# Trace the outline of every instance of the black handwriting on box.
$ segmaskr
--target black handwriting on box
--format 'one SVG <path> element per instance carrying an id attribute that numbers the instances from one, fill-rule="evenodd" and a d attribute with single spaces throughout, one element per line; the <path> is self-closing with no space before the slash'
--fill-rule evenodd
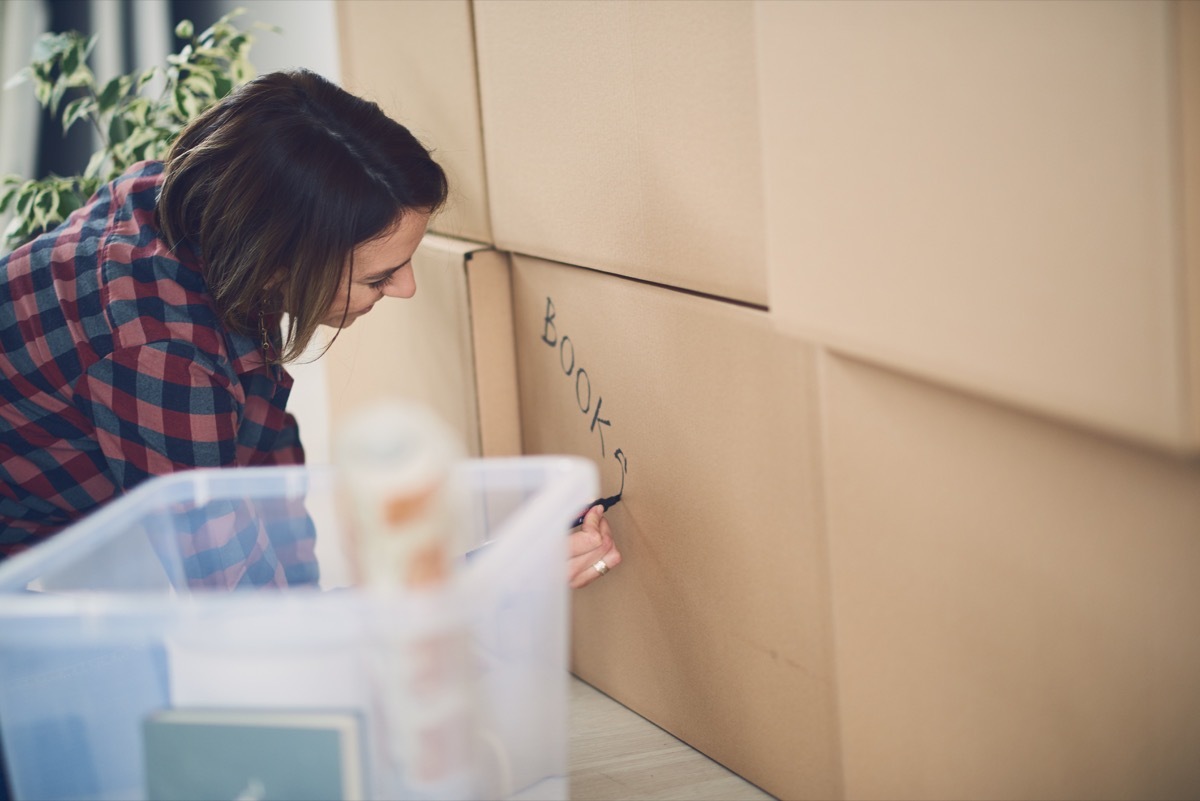
<path id="1" fill-rule="evenodd" d="M 575 402 L 584 419 L 590 418 L 590 431 L 598 433 L 601 459 L 606 457 L 604 429 L 613 427 L 611 421 L 602 417 L 601 412 L 603 398 L 597 392 L 594 396 L 595 404 L 593 409 L 593 389 L 591 377 L 583 367 L 577 365 L 574 342 L 565 334 L 560 336 L 555 322 L 556 312 L 552 299 L 547 295 L 542 342 L 557 352 L 559 366 L 566 378 L 573 379 Z M 620 490 L 615 494 L 622 495 L 624 488 L 625 475 L 628 471 L 628 460 L 622 449 L 618 448 L 611 455 L 620 464 Z"/>

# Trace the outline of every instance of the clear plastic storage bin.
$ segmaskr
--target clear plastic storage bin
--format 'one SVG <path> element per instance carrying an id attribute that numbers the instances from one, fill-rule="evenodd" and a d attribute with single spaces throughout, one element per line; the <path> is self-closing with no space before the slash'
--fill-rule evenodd
<path id="1" fill-rule="evenodd" d="M 465 460 L 455 474 L 466 489 L 466 533 L 455 579 L 436 593 L 381 596 L 353 587 L 334 503 L 334 474 L 329 468 L 253 468 L 195 471 L 154 479 L 57 536 L 0 564 L 0 733 L 15 799 L 166 799 L 170 790 L 148 790 L 157 781 L 202 782 L 214 796 L 246 799 L 278 797 L 275 774 L 253 775 L 255 762 L 276 747 L 287 751 L 292 797 L 385 799 L 454 797 L 567 799 L 568 604 L 566 536 L 570 522 L 597 494 L 595 465 L 572 457 Z M 188 587 L 189 528 L 234 505 L 261 515 L 296 516 L 315 527 L 321 578 L 319 589 L 220 591 Z M 427 666 L 439 676 L 456 675 L 470 697 L 469 772 L 448 782 L 413 783 L 396 731 L 430 714 L 389 689 L 397 670 L 418 676 L 410 660 L 423 657 L 421 646 L 443 633 L 466 631 L 463 664 Z M 341 750 L 331 752 L 326 741 L 296 739 L 317 732 L 331 734 Z M 154 725 L 163 721 L 179 725 L 168 739 Z M 238 733 L 247 720 L 267 728 Z M 187 728 L 200 720 L 223 728 Z"/>

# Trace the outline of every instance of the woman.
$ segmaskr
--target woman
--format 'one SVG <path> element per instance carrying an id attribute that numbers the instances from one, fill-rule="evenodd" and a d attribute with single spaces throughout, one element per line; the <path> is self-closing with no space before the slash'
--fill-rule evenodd
<path id="1" fill-rule="evenodd" d="M 150 477 L 192 468 L 298 464 L 304 461 L 296 422 L 284 409 L 293 380 L 282 366 L 302 353 L 320 325 L 349 326 L 384 297 L 411 298 L 416 291 L 411 262 L 431 216 L 448 196 L 445 173 L 410 132 L 378 109 L 309 71 L 267 74 L 239 88 L 185 128 L 164 162 L 143 162 L 103 189 L 59 227 L 0 260 L 0 559 L 30 547 Z M 316 577 L 309 536 L 233 527 L 201 544 L 189 570 L 237 585 L 312 583 Z M 620 561 L 600 506 L 571 537 L 570 586 L 584 586 Z M 283 312 L 291 320 L 285 336 L 279 326 Z"/>

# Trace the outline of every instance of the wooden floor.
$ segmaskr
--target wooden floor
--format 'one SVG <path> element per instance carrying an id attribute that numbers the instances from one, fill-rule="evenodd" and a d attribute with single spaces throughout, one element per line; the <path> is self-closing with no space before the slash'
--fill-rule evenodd
<path id="1" fill-rule="evenodd" d="M 570 745 L 569 754 L 570 794 L 573 801 L 629 801 L 677 799 L 681 801 L 745 801 L 772 797 L 625 707 L 576 678 L 572 677 L 570 695 Z"/>

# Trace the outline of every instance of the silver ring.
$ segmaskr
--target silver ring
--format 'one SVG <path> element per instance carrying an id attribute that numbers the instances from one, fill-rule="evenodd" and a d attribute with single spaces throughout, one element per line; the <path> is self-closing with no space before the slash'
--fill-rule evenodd
<path id="1" fill-rule="evenodd" d="M 598 574 L 602 576 L 607 573 L 610 569 L 607 565 L 603 559 L 601 559 L 592 566 L 598 573 Z"/>

